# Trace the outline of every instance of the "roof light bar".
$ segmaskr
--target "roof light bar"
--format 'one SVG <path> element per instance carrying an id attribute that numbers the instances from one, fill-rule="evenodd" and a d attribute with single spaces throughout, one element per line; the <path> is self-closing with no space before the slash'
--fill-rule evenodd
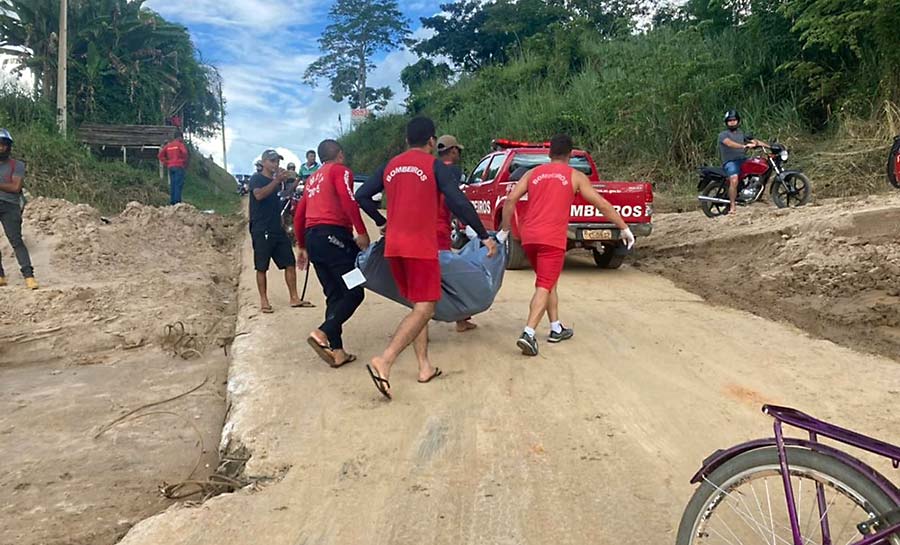
<path id="1" fill-rule="evenodd" d="M 505 139 L 496 139 L 492 141 L 492 145 L 495 149 L 518 148 L 550 148 L 550 142 L 538 142 L 540 143 L 532 142 L 520 141 Z"/>

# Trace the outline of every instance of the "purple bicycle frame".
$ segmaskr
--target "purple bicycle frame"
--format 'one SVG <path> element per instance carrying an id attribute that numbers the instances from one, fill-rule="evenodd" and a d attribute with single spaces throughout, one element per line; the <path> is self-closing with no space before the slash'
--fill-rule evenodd
<path id="1" fill-rule="evenodd" d="M 695 484 L 704 480 L 717 468 L 729 460 L 743 453 L 761 448 L 775 446 L 777 450 L 791 525 L 794 545 L 805 545 L 801 535 L 787 460 L 785 446 L 798 446 L 828 455 L 855 469 L 868 478 L 877 486 L 896 504 L 900 507 L 900 490 L 882 474 L 860 460 L 842 451 L 818 441 L 821 436 L 888 458 L 896 469 L 900 466 L 900 448 L 890 444 L 814 418 L 795 409 L 765 404 L 762 411 L 774 418 L 774 438 L 753 440 L 724 450 L 719 450 L 703 461 L 703 465 L 690 481 Z M 833 545 L 830 536 L 823 487 L 817 483 L 817 496 L 824 545 Z M 894 533 L 900 533 L 900 521 L 888 527 L 851 545 L 876 545 Z M 809 440 L 785 437 L 782 431 L 783 423 L 809 432 Z"/>

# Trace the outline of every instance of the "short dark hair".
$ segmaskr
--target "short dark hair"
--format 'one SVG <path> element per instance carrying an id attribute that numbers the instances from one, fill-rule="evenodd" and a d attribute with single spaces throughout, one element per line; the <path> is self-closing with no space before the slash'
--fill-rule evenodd
<path id="1" fill-rule="evenodd" d="M 316 151 L 312 150 L 308 150 L 306 153 L 307 156 L 311 154 L 316 155 Z"/>
<path id="2" fill-rule="evenodd" d="M 551 158 L 555 158 L 568 156 L 574 148 L 572 137 L 567 134 L 561 133 L 553 136 L 550 141 L 550 147 L 549 154 Z"/>
<path id="3" fill-rule="evenodd" d="M 406 130 L 406 135 L 407 143 L 412 147 L 421 147 L 426 145 L 430 139 L 436 137 L 436 132 L 434 123 L 429 117 L 414 117 L 407 125 Z"/>
<path id="4" fill-rule="evenodd" d="M 336 140 L 330 139 L 325 139 L 318 146 L 318 157 L 324 162 L 332 161 L 336 159 L 338 155 L 342 150 L 341 145 Z M 307 153 L 313 152 L 311 150 Z"/>

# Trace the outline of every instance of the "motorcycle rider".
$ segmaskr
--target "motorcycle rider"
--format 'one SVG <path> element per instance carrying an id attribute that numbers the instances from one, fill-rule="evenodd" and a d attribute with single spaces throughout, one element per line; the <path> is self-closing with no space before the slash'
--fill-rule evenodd
<path id="1" fill-rule="evenodd" d="M 742 164 L 746 158 L 746 150 L 759 146 L 769 146 L 764 142 L 753 139 L 748 139 L 740 128 L 741 118 L 737 110 L 730 110 L 725 113 L 724 120 L 727 129 L 720 132 L 717 139 L 718 143 L 720 158 L 723 164 L 723 169 L 728 178 L 729 186 L 730 213 L 734 213 L 736 209 L 737 188 Z"/>

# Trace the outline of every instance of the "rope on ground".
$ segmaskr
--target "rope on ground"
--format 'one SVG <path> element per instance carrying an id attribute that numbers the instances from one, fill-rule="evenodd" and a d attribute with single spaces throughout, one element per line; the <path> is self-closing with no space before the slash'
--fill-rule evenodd
<path id="1" fill-rule="evenodd" d="M 209 377 L 207 375 L 199 385 L 183 393 L 167 399 L 143 405 L 137 408 L 132 410 L 101 427 L 99 431 L 95 434 L 94 439 L 97 439 L 107 431 L 122 421 L 134 414 L 142 410 L 152 407 L 158 406 L 184 397 L 202 388 L 208 381 Z"/>
<path id="2" fill-rule="evenodd" d="M 813 153 L 810 155 L 817 156 L 843 157 L 848 156 L 857 155 L 873 153 L 882 153 L 886 150 L 885 146 L 879 146 L 881 147 L 870 148 L 862 150 L 858 150 L 845 152 L 827 152 L 821 151 Z"/>
<path id="3" fill-rule="evenodd" d="M 201 357 L 210 340 L 216 338 L 215 332 L 225 317 L 220 316 L 207 329 L 205 333 L 199 334 L 189 330 L 183 321 L 178 321 L 165 325 L 163 331 L 163 346 L 169 347 L 175 356 L 179 356 L 186 359 Z M 219 339 L 224 343 L 227 339 Z"/>

